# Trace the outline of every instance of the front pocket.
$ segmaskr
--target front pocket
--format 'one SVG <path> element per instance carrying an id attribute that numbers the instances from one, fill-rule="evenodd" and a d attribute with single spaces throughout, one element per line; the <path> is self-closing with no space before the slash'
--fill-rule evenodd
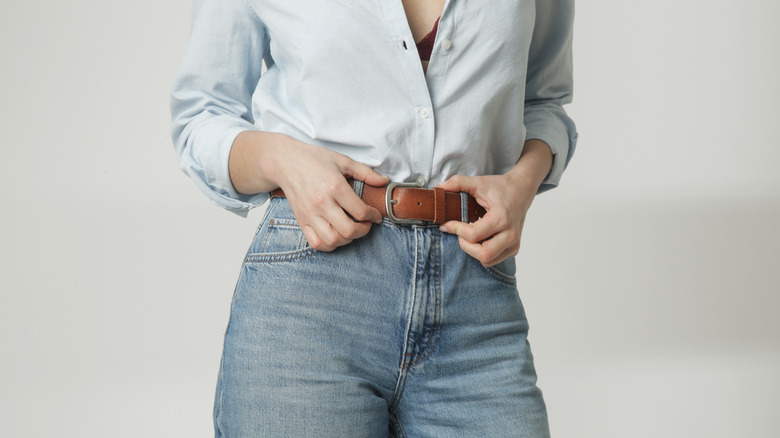
<path id="1" fill-rule="evenodd" d="M 497 280 L 513 286 L 516 285 L 516 266 L 514 257 L 510 257 L 491 267 L 485 267 L 480 264 L 480 266 L 488 275 Z"/>
<path id="2" fill-rule="evenodd" d="M 314 254 L 318 251 L 310 247 L 300 227 L 295 219 L 279 218 L 271 218 L 263 231 L 259 233 L 253 246 L 245 261 L 249 263 L 276 262 L 298 260 Z"/>

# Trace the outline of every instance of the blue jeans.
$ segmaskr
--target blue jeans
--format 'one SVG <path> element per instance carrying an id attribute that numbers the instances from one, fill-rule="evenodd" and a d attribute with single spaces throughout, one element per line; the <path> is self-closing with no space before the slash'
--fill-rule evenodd
<path id="1" fill-rule="evenodd" d="M 387 221 L 373 226 L 368 235 L 330 253 L 310 249 L 285 198 L 273 198 L 247 254 L 232 301 L 216 391 L 214 418 L 216 437 L 549 437 L 547 417 L 527 338 L 528 325 L 515 283 L 513 257 L 488 269 L 460 249 L 456 237 L 439 231 L 437 226 L 400 226 Z"/>

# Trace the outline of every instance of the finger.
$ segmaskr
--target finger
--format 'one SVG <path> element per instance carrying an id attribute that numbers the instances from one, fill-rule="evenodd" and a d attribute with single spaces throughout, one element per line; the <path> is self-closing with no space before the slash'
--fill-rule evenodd
<path id="1" fill-rule="evenodd" d="M 447 191 L 465 192 L 474 195 L 477 189 L 477 183 L 476 178 L 462 175 L 454 175 L 445 181 L 437 185 Z"/>
<path id="2" fill-rule="evenodd" d="M 483 266 L 488 267 L 493 266 L 503 261 L 508 258 L 515 256 L 518 252 L 518 248 L 511 248 L 511 247 L 504 250 L 499 256 L 495 258 L 487 264 L 483 264 Z"/>
<path id="3" fill-rule="evenodd" d="M 330 251 L 334 248 L 327 247 L 316 230 L 313 226 L 307 224 L 300 226 L 303 233 L 310 247 L 317 250 L 322 251 Z"/>
<path id="4" fill-rule="evenodd" d="M 503 230 L 490 212 L 489 212 L 472 224 L 458 221 L 451 221 L 444 224 L 440 228 L 442 231 L 455 234 L 471 243 L 478 243 Z"/>
<path id="5" fill-rule="evenodd" d="M 341 199 L 351 199 L 362 205 L 362 201 L 347 183 L 338 186 L 335 190 L 333 197 L 329 198 L 326 203 L 320 206 L 318 215 L 334 230 L 338 233 L 344 242 L 338 241 L 332 243 L 338 246 L 342 245 L 356 238 L 364 236 L 370 229 L 370 222 L 356 222 L 346 215 L 348 214 L 339 203 Z M 378 210 L 375 214 L 380 217 Z M 368 212 L 362 214 L 370 214 L 370 209 Z M 325 229 L 325 224 L 320 226 Z"/>
<path id="6" fill-rule="evenodd" d="M 458 240 L 460 248 L 469 255 L 481 263 L 482 263 L 483 253 L 483 249 L 481 244 L 468 242 L 459 236 Z"/>
<path id="7" fill-rule="evenodd" d="M 343 157 L 346 159 L 341 164 L 342 172 L 344 175 L 349 176 L 373 186 L 384 186 L 389 182 L 389 178 L 378 173 L 370 167 L 366 165 L 353 160 L 347 157 Z"/>
<path id="8" fill-rule="evenodd" d="M 349 218 L 343 209 L 337 207 L 326 212 L 324 218 L 330 225 L 340 236 L 344 241 L 350 241 L 365 236 L 371 228 L 371 222 L 356 222 Z M 346 243 L 337 243 L 338 246 L 345 244 Z"/>
<path id="9" fill-rule="evenodd" d="M 498 263 L 510 255 L 514 256 L 518 253 L 520 245 L 520 233 L 513 229 L 507 229 L 495 235 L 482 243 L 485 260 L 482 260 L 484 266 L 491 266 Z"/>
<path id="10" fill-rule="evenodd" d="M 312 217 L 306 227 L 313 229 L 314 232 L 310 235 L 305 232 L 304 233 L 311 247 L 318 250 L 328 252 L 332 251 L 339 246 L 349 243 L 349 241 L 345 239 L 332 227 L 328 221 L 321 217 Z"/>
<path id="11" fill-rule="evenodd" d="M 459 237 L 459 245 L 465 252 L 476 259 L 485 266 L 497 263 L 496 259 L 505 253 L 507 249 L 512 249 L 513 243 L 506 235 L 508 233 L 500 233 L 492 238 L 480 243 L 475 243 L 469 242 Z"/>
<path id="12" fill-rule="evenodd" d="M 382 222 L 382 213 L 377 209 L 368 205 L 356 194 L 352 188 L 349 188 L 339 195 L 336 200 L 340 207 L 348 213 L 356 220 L 361 222 L 370 221 L 378 224 Z"/>

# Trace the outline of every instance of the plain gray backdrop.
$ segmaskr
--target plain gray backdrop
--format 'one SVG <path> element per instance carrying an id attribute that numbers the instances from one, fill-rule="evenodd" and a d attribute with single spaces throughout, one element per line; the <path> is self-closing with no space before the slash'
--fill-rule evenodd
<path id="1" fill-rule="evenodd" d="M 579 126 L 580 144 L 560 187 L 537 198 L 528 217 L 518 262 L 519 291 L 531 321 L 531 340 L 554 436 L 598 438 L 776 437 L 780 426 L 780 273 L 780 140 L 777 133 L 780 103 L 780 1 L 664 0 L 655 1 L 593 0 L 578 2 L 575 41 L 575 103 L 567 108 Z M 76 0 L 61 2 L 4 2 L 0 19 L 0 140 L 0 197 L 0 437 L 213 437 L 211 414 L 219 360 L 235 280 L 262 209 L 243 219 L 210 205 L 178 168 L 169 135 L 168 91 L 188 40 L 191 0 L 150 1 Z"/>

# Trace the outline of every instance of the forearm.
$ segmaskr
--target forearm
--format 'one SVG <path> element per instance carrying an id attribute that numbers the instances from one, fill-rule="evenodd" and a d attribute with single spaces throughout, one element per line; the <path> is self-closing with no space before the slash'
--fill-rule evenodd
<path id="1" fill-rule="evenodd" d="M 229 172 L 233 186 L 238 193 L 247 194 L 253 194 L 272 191 L 279 186 L 276 180 L 274 163 L 280 144 L 285 141 L 285 135 L 279 133 L 259 131 L 244 131 L 236 137 L 231 149 L 229 159 Z"/>
<path id="2" fill-rule="evenodd" d="M 544 141 L 537 139 L 526 140 L 521 156 L 515 166 L 505 174 L 514 180 L 519 181 L 529 185 L 535 190 L 540 186 L 550 171 L 553 161 L 553 156 L 549 147 Z"/>

